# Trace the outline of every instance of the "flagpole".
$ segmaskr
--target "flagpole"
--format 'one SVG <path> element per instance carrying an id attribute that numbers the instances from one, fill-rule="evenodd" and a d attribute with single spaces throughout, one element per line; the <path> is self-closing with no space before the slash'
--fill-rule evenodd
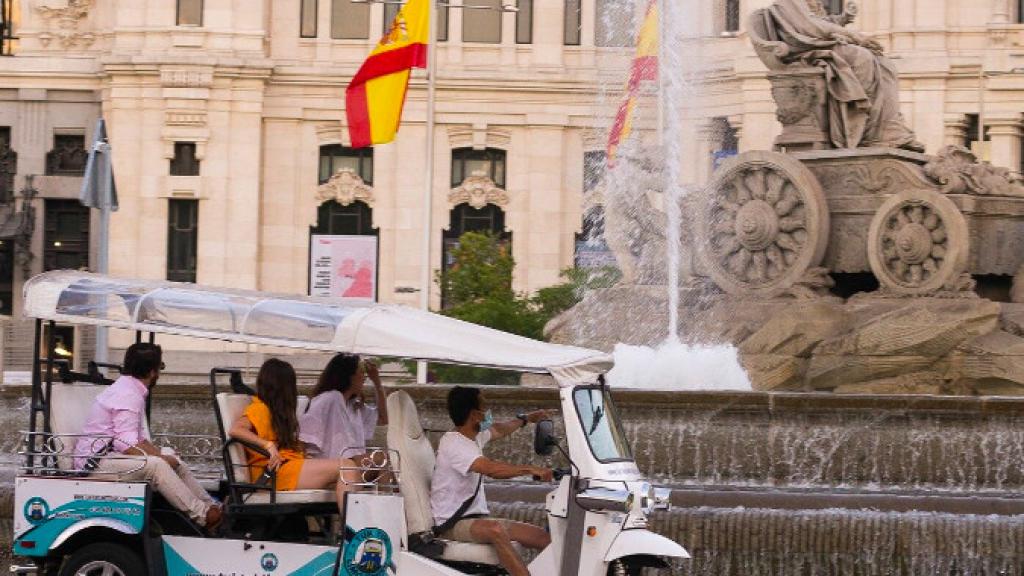
<path id="1" fill-rule="evenodd" d="M 432 200 L 434 184 L 434 142 L 436 95 L 437 44 L 436 40 L 439 14 L 438 0 L 429 0 L 430 6 L 428 30 L 426 131 L 425 158 L 426 165 L 423 198 L 423 215 L 424 221 L 420 305 L 422 310 L 429 311 L 431 291 L 431 270 L 432 212 Z M 427 363 L 420 360 L 417 364 L 417 383 L 424 385 L 427 381 Z"/>

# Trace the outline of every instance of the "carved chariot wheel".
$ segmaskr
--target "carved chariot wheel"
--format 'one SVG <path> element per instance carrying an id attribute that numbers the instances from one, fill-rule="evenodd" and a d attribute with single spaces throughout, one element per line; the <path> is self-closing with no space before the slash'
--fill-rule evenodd
<path id="1" fill-rule="evenodd" d="M 936 292 L 951 284 L 966 270 L 969 251 L 969 234 L 965 217 L 951 200 L 938 192 L 926 190 L 916 190 L 898 193 L 887 200 L 873 218 L 868 235 L 868 255 L 871 269 L 883 288 L 901 294 L 918 295 Z"/>
<path id="2" fill-rule="evenodd" d="M 704 269 L 719 287 L 729 294 L 762 297 L 778 296 L 803 279 L 809 270 L 821 264 L 827 245 L 830 227 L 829 213 L 821 186 L 809 169 L 792 157 L 770 151 L 755 151 L 741 154 L 722 165 L 709 184 L 697 218 L 699 249 Z"/>

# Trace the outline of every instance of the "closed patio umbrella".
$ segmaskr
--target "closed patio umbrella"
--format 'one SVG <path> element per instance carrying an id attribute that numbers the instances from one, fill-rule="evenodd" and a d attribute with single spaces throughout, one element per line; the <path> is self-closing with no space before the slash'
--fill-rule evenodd
<path id="1" fill-rule="evenodd" d="M 111 147 L 109 143 L 104 119 L 100 118 L 97 122 L 93 144 L 89 153 L 79 200 L 84 206 L 100 209 L 100 224 L 98 253 L 96 271 L 102 274 L 109 273 L 109 234 L 110 212 L 118 210 L 118 201 L 112 166 Z M 107 362 L 107 331 L 105 327 L 97 327 L 95 361 Z"/>

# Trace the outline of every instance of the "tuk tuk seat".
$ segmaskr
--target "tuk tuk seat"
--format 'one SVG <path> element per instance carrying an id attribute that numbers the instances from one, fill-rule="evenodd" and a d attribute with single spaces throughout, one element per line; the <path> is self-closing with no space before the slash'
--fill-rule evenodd
<path id="1" fill-rule="evenodd" d="M 398 452 L 402 466 L 400 489 L 404 499 L 407 528 L 411 535 L 429 531 L 435 526 L 430 503 L 431 480 L 435 463 L 435 453 L 421 425 L 416 407 L 411 397 L 404 390 L 391 393 L 387 400 L 389 420 L 387 431 L 388 448 Z M 435 560 L 492 565 L 500 565 L 496 550 L 490 545 L 444 540 L 444 554 Z"/>
<path id="2" fill-rule="evenodd" d="M 221 414 L 222 434 L 225 439 L 229 438 L 230 427 L 242 414 L 251 401 L 251 397 L 245 394 L 225 393 L 216 394 L 217 403 L 216 408 Z M 295 490 L 291 491 L 276 491 L 274 501 L 279 504 L 333 503 L 337 501 L 336 493 L 332 490 Z M 248 460 L 243 446 L 236 443 L 227 448 L 231 469 L 225 471 L 235 483 L 245 484 L 251 481 Z M 244 496 L 244 504 L 271 504 L 271 491 L 267 489 L 249 493 Z M 306 397 L 300 396 L 297 405 L 297 412 L 302 413 L 310 400 Z"/>
<path id="3" fill-rule="evenodd" d="M 50 428 L 55 439 L 53 446 L 59 449 L 57 463 L 59 470 L 70 472 L 74 471 L 74 452 L 78 437 L 84 428 L 93 404 L 100 393 L 107 389 L 104 385 L 76 383 L 69 384 L 61 383 L 54 383 L 51 388 L 50 407 Z M 144 419 L 145 433 L 149 436 L 149 427 L 148 420 Z"/>
<path id="4" fill-rule="evenodd" d="M 51 387 L 50 410 L 50 422 L 52 434 L 58 439 L 54 444 L 59 449 L 57 464 L 59 470 L 70 473 L 75 472 L 73 463 L 75 446 L 78 438 L 84 427 L 92 407 L 100 393 L 107 389 L 106 385 L 79 383 L 54 383 Z M 209 491 L 216 491 L 219 487 L 219 479 L 199 478 L 199 484 Z M 152 438 L 148 419 L 143 418 L 144 434 Z M 96 477 L 101 480 L 105 478 Z"/>

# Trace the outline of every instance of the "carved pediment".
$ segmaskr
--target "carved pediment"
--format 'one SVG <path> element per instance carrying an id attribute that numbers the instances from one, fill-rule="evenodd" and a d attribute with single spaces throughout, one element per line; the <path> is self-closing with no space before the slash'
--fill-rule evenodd
<path id="1" fill-rule="evenodd" d="M 497 186 L 484 172 L 475 171 L 471 176 L 467 177 L 459 187 L 454 188 L 449 192 L 448 199 L 450 205 L 454 206 L 465 203 L 479 210 L 490 203 L 503 208 L 509 204 L 510 200 L 508 192 Z"/>
<path id="2" fill-rule="evenodd" d="M 372 187 L 364 183 L 361 177 L 353 170 L 349 168 L 341 168 L 328 181 L 318 187 L 316 196 L 319 204 L 330 200 L 334 200 L 343 206 L 347 206 L 356 201 L 361 201 L 372 207 L 374 202 L 374 191 Z"/>

